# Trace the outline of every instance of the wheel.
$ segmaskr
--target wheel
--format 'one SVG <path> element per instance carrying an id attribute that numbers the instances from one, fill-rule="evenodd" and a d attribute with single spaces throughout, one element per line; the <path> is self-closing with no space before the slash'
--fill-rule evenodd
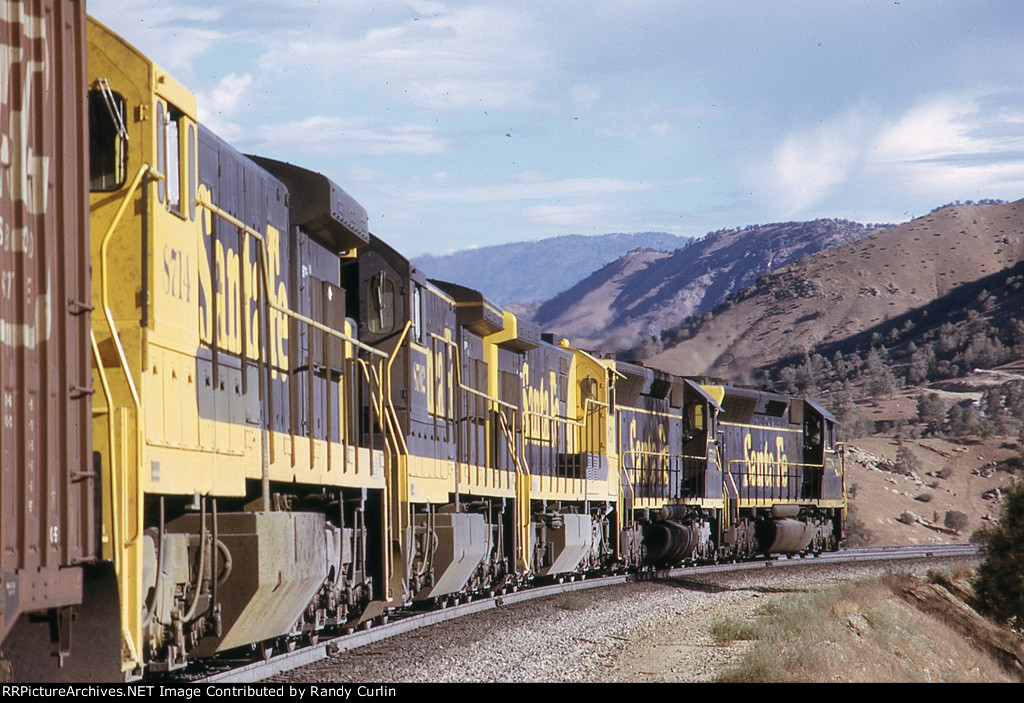
<path id="1" fill-rule="evenodd" d="M 258 661 L 268 661 L 273 657 L 274 651 L 274 643 L 271 639 L 265 641 L 251 644 L 253 658 Z"/>

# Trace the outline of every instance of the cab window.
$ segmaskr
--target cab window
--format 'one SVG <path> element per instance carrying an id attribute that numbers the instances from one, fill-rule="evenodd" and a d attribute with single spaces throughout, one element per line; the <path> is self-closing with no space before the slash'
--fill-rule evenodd
<path id="1" fill-rule="evenodd" d="M 111 90 L 108 82 L 104 79 L 100 79 L 89 93 L 88 106 L 90 137 L 90 190 L 96 192 L 108 192 L 117 190 L 123 186 L 127 179 L 128 153 L 128 136 L 125 119 L 126 105 L 124 98 Z"/>
<path id="2" fill-rule="evenodd" d="M 385 274 L 382 270 L 378 275 L 373 276 L 367 283 L 368 317 L 368 330 L 373 333 L 384 333 L 391 332 L 394 328 L 394 283 L 386 278 Z"/>
<path id="3" fill-rule="evenodd" d="M 183 121 L 184 114 L 174 106 L 158 100 L 156 107 L 157 139 L 156 143 L 157 161 L 157 168 L 165 177 L 157 186 L 159 201 L 165 204 L 169 211 L 179 214 L 184 214 L 181 201 L 182 177 L 181 158 L 182 150 L 182 141 L 187 133 L 192 136 L 191 132 L 186 130 Z"/>

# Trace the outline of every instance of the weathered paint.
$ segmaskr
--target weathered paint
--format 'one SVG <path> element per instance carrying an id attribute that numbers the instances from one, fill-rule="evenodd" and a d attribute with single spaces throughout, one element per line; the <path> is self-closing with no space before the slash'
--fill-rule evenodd
<path id="1" fill-rule="evenodd" d="M 81 572 L 67 568 L 95 557 L 94 492 L 90 455 L 88 265 L 89 234 L 86 207 L 86 148 L 84 3 L 65 0 L 0 1 L 0 396 L 0 557 L 3 593 L 0 599 L 0 641 L 21 612 L 45 610 L 78 602 L 81 597 Z"/>

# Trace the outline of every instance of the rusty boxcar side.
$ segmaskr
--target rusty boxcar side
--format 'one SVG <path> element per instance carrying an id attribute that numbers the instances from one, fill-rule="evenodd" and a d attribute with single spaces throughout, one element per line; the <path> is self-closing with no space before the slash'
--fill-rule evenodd
<path id="1" fill-rule="evenodd" d="M 22 613 L 47 613 L 63 641 L 70 621 L 70 606 L 81 601 L 82 575 L 78 565 L 92 560 L 96 552 L 95 481 L 91 471 L 90 437 L 89 248 L 88 225 L 84 2 L 73 0 L 27 0 L 0 3 L 0 236 L 0 548 L 0 647 L 11 649 L 16 643 L 3 641 Z"/>

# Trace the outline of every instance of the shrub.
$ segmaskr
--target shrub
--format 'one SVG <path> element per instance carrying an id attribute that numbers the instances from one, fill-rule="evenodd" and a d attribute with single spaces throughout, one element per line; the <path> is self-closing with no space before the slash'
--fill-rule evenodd
<path id="1" fill-rule="evenodd" d="M 729 616 L 716 619 L 712 626 L 711 633 L 718 645 L 728 645 L 736 641 L 748 641 L 758 639 L 764 635 L 764 628 L 759 622 Z"/>
<path id="2" fill-rule="evenodd" d="M 963 531 L 968 527 L 969 521 L 968 516 L 962 512 L 954 510 L 946 511 L 944 519 L 944 526 L 952 530 L 958 534 Z"/>

